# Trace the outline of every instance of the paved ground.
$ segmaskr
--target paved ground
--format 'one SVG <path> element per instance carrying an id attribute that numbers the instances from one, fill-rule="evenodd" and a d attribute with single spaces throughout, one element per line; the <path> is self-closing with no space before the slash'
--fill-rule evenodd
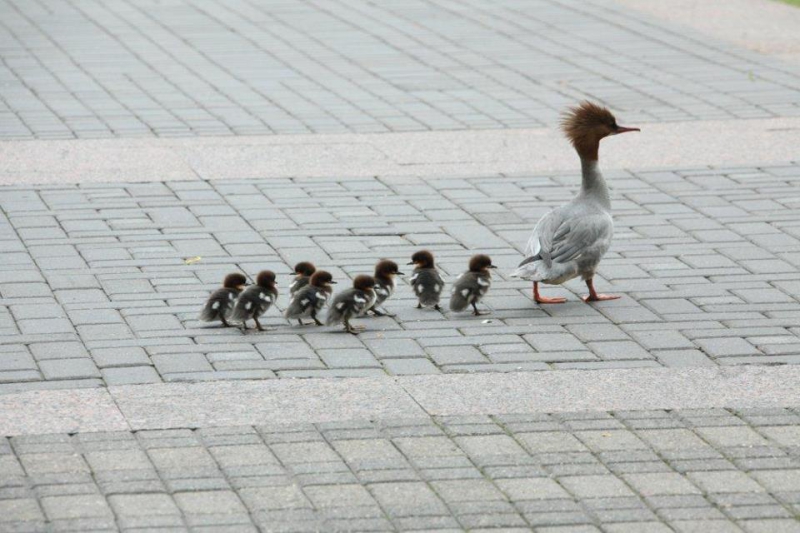
<path id="1" fill-rule="evenodd" d="M 220 531 L 375 531 L 503 528 L 508 531 L 593 532 L 797 531 L 795 517 L 800 509 L 800 412 L 786 409 L 728 411 L 701 410 L 384 419 L 380 423 L 363 420 L 325 424 L 244 426 L 156 431 L 87 433 L 15 437 L 0 442 L 0 464 L 5 484 L 0 495 L 0 526 L 6 531 L 121 529 Z"/>
<path id="2" fill-rule="evenodd" d="M 795 166 L 607 173 L 614 186 L 617 233 L 614 248 L 601 267 L 600 287 L 625 294 L 620 301 L 587 306 L 576 297 L 586 290 L 579 281 L 569 285 L 570 304 L 540 307 L 531 302 L 529 283 L 509 278 L 536 218 L 571 195 L 576 179 L 568 175 L 427 179 L 338 178 L 192 182 L 7 188 L 2 196 L 4 245 L 9 264 L 0 284 L 4 313 L 0 380 L 15 390 L 43 385 L 89 386 L 183 380 L 243 379 L 596 368 L 800 363 L 797 299 L 800 295 L 797 187 L 800 170 Z M 390 257 L 403 265 L 417 248 L 432 248 L 447 279 L 455 279 L 476 249 L 489 253 L 502 268 L 485 303 L 493 314 L 483 317 L 415 309 L 414 296 L 405 283 L 386 307 L 397 317 L 363 320 L 369 331 L 357 338 L 339 333 L 336 328 L 296 327 L 272 310 L 265 321 L 271 332 L 243 334 L 237 330 L 206 326 L 195 319 L 203 300 L 227 272 L 240 269 L 253 275 L 263 267 L 287 274 L 295 262 L 310 259 L 344 283 L 359 273 L 370 272 L 377 258 Z M 281 275 L 284 308 L 290 275 Z"/>
<path id="3" fill-rule="evenodd" d="M 638 12 L 606 0 L 576 3 L 562 0 L 504 0 L 367 2 L 360 0 L 292 2 L 121 1 L 45 0 L 38 2 L 0 1 L 0 47 L 8 51 L 0 64 L 0 136 L 7 138 L 68 138 L 299 133 L 382 132 L 533 127 L 554 123 L 564 106 L 583 98 L 600 99 L 638 122 L 800 116 L 800 67 L 776 62 L 681 28 L 664 26 Z"/>
<path id="4" fill-rule="evenodd" d="M 660 21 L 607 0 L 337 2 L 0 0 L 0 184 L 0 328 L 0 531 L 134 531 L 531 530 L 551 533 L 714 532 L 800 532 L 800 306 L 800 171 L 795 140 L 800 127 L 800 67 Z M 330 328 L 296 327 L 270 311 L 267 334 L 208 327 L 195 319 L 205 297 L 230 270 L 287 272 L 297 260 L 311 259 L 344 283 L 386 256 L 403 263 L 420 247 L 434 250 L 449 281 L 476 251 L 488 252 L 501 267 L 481 317 L 417 310 L 405 281 L 387 307 L 396 317 L 360 320 L 368 331 L 356 338 Z M 579 301 L 580 282 L 547 292 L 569 296 L 566 306 L 533 305 L 528 284 L 508 277 L 538 216 L 573 195 L 578 163 L 553 128 L 561 108 L 582 98 L 601 100 L 634 125 L 656 123 L 638 137 L 604 142 L 605 174 L 611 183 L 617 234 L 597 280 L 603 291 L 622 293 L 622 300 L 589 306 Z M 787 26 L 768 8 L 756 20 Z"/>

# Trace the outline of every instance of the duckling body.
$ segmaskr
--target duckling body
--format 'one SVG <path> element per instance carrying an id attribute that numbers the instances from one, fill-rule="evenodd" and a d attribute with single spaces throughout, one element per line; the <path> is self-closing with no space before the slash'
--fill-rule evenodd
<path id="1" fill-rule="evenodd" d="M 382 260 L 376 265 L 374 279 L 375 283 L 374 292 L 376 297 L 374 303 L 368 310 L 377 316 L 387 315 L 387 313 L 378 309 L 385 301 L 393 295 L 396 288 L 395 275 L 404 275 L 399 270 L 398 266 L 395 262 L 388 260 Z"/>
<path id="2" fill-rule="evenodd" d="M 357 330 L 348 322 L 353 318 L 361 316 L 375 304 L 377 297 L 374 289 L 375 285 L 375 280 L 372 276 L 359 275 L 354 279 L 353 287 L 345 290 L 337 294 L 330 307 L 326 321 L 326 325 L 333 325 L 339 323 L 343 323 L 347 332 L 356 334 Z"/>
<path id="3" fill-rule="evenodd" d="M 224 327 L 229 327 L 228 318 L 234 306 L 236 298 L 243 290 L 247 282 L 245 276 L 239 273 L 231 273 L 226 276 L 223 282 L 223 287 L 215 290 L 208 298 L 199 316 L 199 320 L 206 322 L 220 321 Z"/>
<path id="4" fill-rule="evenodd" d="M 304 325 L 302 319 L 305 318 L 312 318 L 317 326 L 323 323 L 317 318 L 317 314 L 327 305 L 330 296 L 332 292 L 331 284 L 336 282 L 332 280 L 332 276 L 327 271 L 317 271 L 311 278 L 310 283 L 296 292 L 291 300 L 289 305 L 285 312 L 286 319 L 297 319 L 300 325 Z"/>
<path id="5" fill-rule="evenodd" d="M 605 137 L 639 129 L 617 126 L 615 117 L 606 109 L 588 102 L 584 102 L 566 114 L 562 127 L 581 158 L 582 180 L 580 192 L 570 202 L 551 211 L 541 218 L 534 228 L 525 250 L 526 256 L 512 276 L 533 281 L 533 298 L 538 303 L 563 303 L 565 298 L 546 298 L 539 295 L 539 283 L 558 285 L 580 276 L 589 288 L 589 294 L 584 301 L 616 300 L 619 296 L 597 294 L 593 282 L 597 267 L 610 246 L 613 234 L 613 222 L 608 188 L 598 165 L 599 141 Z"/>
<path id="6" fill-rule="evenodd" d="M 469 270 L 461 275 L 455 282 L 453 286 L 450 302 L 450 310 L 457 312 L 464 311 L 467 307 L 471 305 L 473 309 L 473 314 L 477 316 L 482 314 L 477 308 L 477 304 L 487 293 L 491 285 L 491 274 L 489 270 L 495 268 L 488 256 L 481 254 L 473 257 L 470 261 Z"/>
<path id="7" fill-rule="evenodd" d="M 256 327 L 259 331 L 264 331 L 258 320 L 275 302 L 278 297 L 278 291 L 275 282 L 275 274 L 271 271 L 261 271 L 256 278 L 256 284 L 248 287 L 241 293 L 236 301 L 229 317 L 230 321 L 241 323 L 241 327 L 244 332 L 247 328 L 246 321 L 250 319 L 254 320 Z"/>
<path id="8" fill-rule="evenodd" d="M 438 271 L 435 267 L 433 256 L 429 251 L 421 251 L 416 253 L 412 256 L 412 260 L 409 264 L 415 265 L 410 281 L 411 285 L 418 300 L 417 308 L 428 307 L 433 307 L 437 310 L 440 310 L 439 305 L 440 297 L 445 285 L 445 284 Z"/>
<path id="9" fill-rule="evenodd" d="M 289 288 L 291 297 L 301 289 L 309 284 L 311 277 L 316 270 L 315 266 L 309 262 L 300 262 L 295 265 L 294 270 L 295 277 Z"/>

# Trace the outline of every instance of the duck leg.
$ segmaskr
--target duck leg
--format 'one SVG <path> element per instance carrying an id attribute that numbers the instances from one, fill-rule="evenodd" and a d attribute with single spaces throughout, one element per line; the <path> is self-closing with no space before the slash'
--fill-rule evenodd
<path id="1" fill-rule="evenodd" d="M 365 329 L 362 327 L 358 328 L 351 325 L 348 317 L 344 317 L 343 321 L 345 326 L 345 331 L 352 334 L 357 335 L 359 331 L 359 329 Z"/>
<path id="2" fill-rule="evenodd" d="M 223 327 L 230 327 L 231 325 L 232 324 L 228 323 L 225 317 L 226 316 L 224 316 L 220 314 L 219 316 Z"/>
<path id="3" fill-rule="evenodd" d="M 589 290 L 590 294 L 582 299 L 586 302 L 613 300 L 618 299 L 622 296 L 615 295 L 598 294 L 595 289 L 593 283 L 593 279 L 586 280 L 586 284 Z"/>
<path id="4" fill-rule="evenodd" d="M 258 331 L 265 331 L 258 320 L 258 318 L 254 316 L 253 318 L 254 320 Z"/>
<path id="5" fill-rule="evenodd" d="M 538 281 L 533 281 L 533 297 L 534 301 L 540 304 L 558 304 L 566 302 L 566 298 L 560 297 L 553 298 L 543 297 L 539 294 Z"/>
<path id="6" fill-rule="evenodd" d="M 311 313 L 311 317 L 314 321 L 317 326 L 322 326 L 323 324 L 316 316 L 316 311 L 312 311 Z"/>
<path id="7" fill-rule="evenodd" d="M 472 305 L 474 312 L 473 310 L 473 315 L 475 316 L 479 316 L 489 314 L 489 312 L 483 312 L 479 311 L 477 307 L 475 302 L 474 302 L 470 305 Z"/>

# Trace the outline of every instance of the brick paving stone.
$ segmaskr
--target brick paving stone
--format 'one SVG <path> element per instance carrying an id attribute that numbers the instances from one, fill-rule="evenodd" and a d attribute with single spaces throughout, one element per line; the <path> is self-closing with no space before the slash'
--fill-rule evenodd
<path id="1" fill-rule="evenodd" d="M 787 527 L 796 511 L 800 484 L 797 468 L 746 470 L 736 462 L 727 462 L 723 470 L 680 469 L 678 462 L 709 462 L 710 453 L 768 458 L 794 450 L 793 439 L 771 447 L 761 443 L 771 428 L 790 429 L 800 425 L 754 426 L 741 416 L 783 420 L 790 410 L 708 410 L 702 410 L 447 417 L 379 421 L 358 420 L 314 425 L 292 424 L 261 428 L 237 427 L 66 435 L 23 436 L 0 442 L 0 468 L 5 480 L 21 480 L 0 490 L 0 520 L 23 529 L 63 528 L 68 523 L 81 528 L 117 527 L 250 527 L 268 519 L 287 527 L 302 528 L 304 524 L 360 524 L 381 529 L 412 527 L 485 528 L 489 527 L 540 528 L 553 531 L 659 530 L 696 531 L 705 523 L 712 532 Z M 617 429 L 617 424 L 669 419 L 677 425 L 668 429 Z M 661 466 L 656 469 L 633 471 L 617 470 L 619 464 Z M 597 448 L 604 438 L 611 444 L 609 449 Z M 538 423 L 544 431 L 531 431 Z M 746 444 L 730 446 L 739 439 Z"/>
<path id="2" fill-rule="evenodd" d="M 515 212 L 516 222 L 487 219 L 483 224 L 494 235 L 490 243 L 510 268 L 537 217 L 555 202 L 569 197 L 575 176 L 455 176 L 425 179 L 424 189 L 412 188 L 399 179 L 333 177 L 278 180 L 208 181 L 201 185 L 166 183 L 82 185 L 64 190 L 50 187 L 17 186 L 4 189 L 1 202 L 9 227 L 29 230 L 59 227 L 70 244 L 46 244 L 39 232 L 20 232 L 18 242 L 31 258 L 86 258 L 82 265 L 40 263 L 20 272 L 19 279 L 0 278 L 0 283 L 57 281 L 44 296 L 19 294 L 0 314 L 3 346 L 13 346 L 14 356 L 0 357 L 1 379 L 19 390 L 41 388 L 44 382 L 115 384 L 178 381 L 555 370 L 800 363 L 792 350 L 800 341 L 788 298 L 797 300 L 800 288 L 796 270 L 765 277 L 745 271 L 754 254 L 769 257 L 785 253 L 753 235 L 795 235 L 794 211 L 785 207 L 794 190 L 784 164 L 759 168 L 675 170 L 667 183 L 654 180 L 651 172 L 609 173 L 619 228 L 610 255 L 599 268 L 605 284 L 625 292 L 620 301 L 588 306 L 574 298 L 585 289 L 576 280 L 560 290 L 571 297 L 567 305 L 542 308 L 531 303 L 527 283 L 509 278 L 506 267 L 499 270 L 486 303 L 494 311 L 489 321 L 416 310 L 407 281 L 401 280 L 389 305 L 398 316 L 359 320 L 368 330 L 357 338 L 329 328 L 291 325 L 279 316 L 286 296 L 264 319 L 270 333 L 243 333 L 196 321 L 203 299 L 226 272 L 244 265 L 251 271 L 266 267 L 283 272 L 291 266 L 290 254 L 324 258 L 318 264 L 334 271 L 339 279 L 370 271 L 376 257 L 389 256 L 402 263 L 418 246 L 403 234 L 448 236 L 452 245 L 436 253 L 448 277 L 461 270 L 473 237 L 450 222 L 427 216 L 426 207 L 442 202 L 446 209 L 466 214 Z M 98 225 L 76 224 L 76 214 L 92 213 L 110 229 L 122 221 L 148 220 L 159 229 L 113 242 L 113 249 L 124 251 L 128 259 L 93 259 L 85 250 L 111 249 Z M 294 226 L 289 234 L 274 235 L 269 227 L 222 232 L 206 224 L 241 226 L 244 221 L 286 219 L 310 202 L 325 220 L 326 236 L 318 239 L 318 228 Z M 722 230 L 748 239 L 701 250 L 692 249 L 693 232 Z M 353 224 L 353 212 L 370 212 L 370 224 L 395 225 L 409 233 L 376 236 Z M 257 244 L 273 250 L 261 261 L 243 263 L 225 247 L 231 244 Z M 679 228 L 657 252 L 643 247 L 641 228 Z M 179 242 L 206 247 L 214 260 L 186 266 Z M 683 258 L 699 256 L 732 262 L 736 271 L 686 264 Z M 771 296 L 765 301 L 741 290 L 742 284 L 765 289 Z M 381 201 L 349 195 L 352 190 L 380 191 Z M 735 215 L 710 214 L 704 208 L 735 205 Z M 690 210 L 637 212 L 654 206 L 692 207 Z M 107 272 L 110 262 L 125 272 Z M 267 215 L 252 206 L 269 205 Z M 533 204 L 519 195 L 531 193 Z M 375 205 L 392 208 L 373 212 Z M 653 268 L 681 264 L 682 268 Z"/>

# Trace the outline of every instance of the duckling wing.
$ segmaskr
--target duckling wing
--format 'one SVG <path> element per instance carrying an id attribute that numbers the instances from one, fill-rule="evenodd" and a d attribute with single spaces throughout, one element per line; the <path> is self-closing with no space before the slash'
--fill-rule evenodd
<path id="1" fill-rule="evenodd" d="M 312 309 L 320 309 L 324 304 L 324 300 L 320 306 L 316 287 L 310 286 L 306 286 L 295 293 L 288 306 L 285 312 L 285 318 L 300 318 L 309 315 Z"/>
<path id="2" fill-rule="evenodd" d="M 199 320 L 207 322 L 217 320 L 221 317 L 227 318 L 233 308 L 236 296 L 236 292 L 230 289 L 222 288 L 214 291 L 210 296 L 200 313 Z"/>
<path id="3" fill-rule="evenodd" d="M 255 285 L 247 288 L 239 297 L 236 302 L 230 315 L 231 320 L 240 322 L 254 317 L 258 317 L 265 313 L 274 302 L 278 293 Z"/>
<path id="4" fill-rule="evenodd" d="M 411 279 L 411 284 L 420 303 L 425 306 L 432 306 L 438 304 L 441 293 L 444 287 L 444 282 L 438 272 L 435 268 L 416 269 Z"/>
<path id="5" fill-rule="evenodd" d="M 457 312 L 465 310 L 479 293 L 479 287 L 476 274 L 470 272 L 466 272 L 459 277 L 454 283 L 452 288 L 450 302 L 450 309 Z"/>
<path id="6" fill-rule="evenodd" d="M 332 303 L 326 319 L 326 324 L 331 325 L 341 322 L 345 317 L 349 318 L 362 315 L 372 305 L 373 301 L 372 297 L 363 291 L 357 289 L 351 288 L 337 294 Z"/>

